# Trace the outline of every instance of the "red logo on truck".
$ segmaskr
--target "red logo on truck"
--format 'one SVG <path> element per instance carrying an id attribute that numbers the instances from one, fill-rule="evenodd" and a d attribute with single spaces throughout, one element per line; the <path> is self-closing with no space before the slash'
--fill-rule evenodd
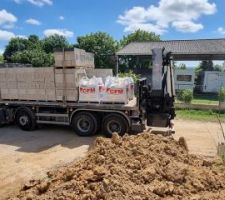
<path id="1" fill-rule="evenodd" d="M 124 93 L 124 89 L 114 88 L 107 88 L 107 93 L 114 95 L 120 95 Z"/>
<path id="2" fill-rule="evenodd" d="M 95 88 L 91 88 L 81 87 L 80 89 L 80 93 L 84 93 L 87 94 L 91 93 L 95 93 Z"/>

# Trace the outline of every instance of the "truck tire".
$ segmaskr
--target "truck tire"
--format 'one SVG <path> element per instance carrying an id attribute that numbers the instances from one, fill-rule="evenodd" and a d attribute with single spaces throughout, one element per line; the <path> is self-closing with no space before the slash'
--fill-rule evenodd
<path id="1" fill-rule="evenodd" d="M 76 114 L 72 117 L 71 125 L 77 135 L 84 137 L 91 136 L 95 134 L 98 129 L 98 123 L 96 117 L 92 113 L 86 112 L 80 112 Z"/>
<path id="2" fill-rule="evenodd" d="M 128 131 L 128 123 L 127 121 L 122 115 L 118 114 L 108 114 L 103 120 L 102 127 L 102 131 L 106 136 L 107 137 L 112 137 L 112 134 L 115 132 L 122 136 Z"/>
<path id="3" fill-rule="evenodd" d="M 34 112 L 30 109 L 26 107 L 22 108 L 20 108 L 16 111 L 15 120 L 15 121 L 18 127 L 20 127 L 22 130 L 27 131 L 31 131 L 35 129 L 36 127 L 36 121 Z"/>

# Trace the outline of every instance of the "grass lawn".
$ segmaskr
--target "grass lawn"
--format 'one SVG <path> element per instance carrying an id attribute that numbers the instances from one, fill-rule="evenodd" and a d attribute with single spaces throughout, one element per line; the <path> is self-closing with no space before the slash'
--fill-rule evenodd
<path id="1" fill-rule="evenodd" d="M 217 105 L 219 104 L 218 95 L 214 94 L 195 94 L 192 101 L 192 104 L 197 104 L 212 105 Z M 180 100 L 176 99 L 176 103 L 183 103 Z"/>
<path id="2" fill-rule="evenodd" d="M 216 122 L 218 121 L 217 117 L 218 113 L 211 111 L 192 110 L 184 109 L 186 110 L 176 110 L 177 118 L 180 119 L 196 120 L 201 121 L 209 121 Z M 225 113 L 221 114 L 220 115 L 220 120 L 223 122 L 225 122 Z"/>
<path id="3" fill-rule="evenodd" d="M 219 103 L 218 99 L 218 95 L 214 94 L 197 94 L 199 95 L 194 95 L 194 100 L 193 98 L 192 104 L 201 104 L 214 105 L 218 105 Z"/>

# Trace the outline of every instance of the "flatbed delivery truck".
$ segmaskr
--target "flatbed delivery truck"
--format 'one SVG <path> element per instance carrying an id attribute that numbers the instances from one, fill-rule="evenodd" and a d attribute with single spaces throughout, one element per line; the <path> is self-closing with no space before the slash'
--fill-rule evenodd
<path id="1" fill-rule="evenodd" d="M 80 136 L 90 136 L 96 134 L 98 131 L 110 137 L 114 131 L 121 135 L 131 132 L 140 132 L 144 130 L 146 125 L 160 127 L 172 127 L 172 121 L 175 116 L 174 104 L 175 92 L 172 61 L 171 53 L 165 53 L 163 49 L 153 49 L 152 59 L 153 63 L 152 74 L 152 83 L 148 86 L 145 78 L 139 80 L 136 85 L 136 94 L 134 98 L 125 103 L 115 102 L 84 102 L 79 100 L 79 83 L 80 77 L 83 77 L 85 73 L 85 68 L 80 67 L 76 69 L 65 65 L 66 55 L 66 51 L 63 51 L 62 62 L 63 67 L 58 66 L 47 68 L 14 68 L 0 69 L 0 89 L 1 93 L 0 100 L 0 126 L 11 123 L 16 123 L 22 130 L 31 131 L 35 129 L 38 124 L 47 124 L 68 125 L 72 127 L 76 134 Z"/>

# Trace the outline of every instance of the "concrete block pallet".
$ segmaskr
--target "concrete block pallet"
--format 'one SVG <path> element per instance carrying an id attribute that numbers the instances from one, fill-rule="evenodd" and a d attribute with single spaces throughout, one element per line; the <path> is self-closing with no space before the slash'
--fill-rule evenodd
<path id="1" fill-rule="evenodd" d="M 56 69 L 53 67 L 43 67 L 41 68 L 0 68 L 0 98 L 3 100 L 27 100 L 50 101 L 61 101 L 65 100 L 70 101 L 78 101 L 78 88 L 79 80 L 84 76 L 86 76 L 85 69 Z"/>
<path id="2" fill-rule="evenodd" d="M 73 67 L 78 68 L 82 67 L 89 68 L 93 68 L 95 67 L 94 60 L 94 54 L 83 51 L 85 50 L 80 49 L 74 48 L 75 49 L 65 50 L 65 52 L 59 51 L 61 52 L 54 52 L 55 63 L 55 67 Z"/>

